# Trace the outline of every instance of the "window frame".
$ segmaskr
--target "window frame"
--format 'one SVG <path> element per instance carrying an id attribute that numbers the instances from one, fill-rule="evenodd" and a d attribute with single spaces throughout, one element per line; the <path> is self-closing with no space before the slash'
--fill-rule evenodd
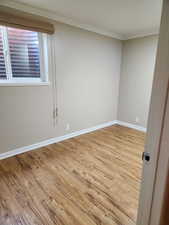
<path id="1" fill-rule="evenodd" d="M 9 45 L 8 36 L 7 27 L 3 26 L 0 27 L 2 30 L 2 37 L 4 56 L 6 72 L 6 79 L 0 79 L 0 86 L 28 86 L 41 85 L 47 85 L 49 84 L 48 75 L 48 47 L 47 34 L 42 33 L 38 32 L 39 53 L 40 69 L 40 76 L 39 78 L 27 77 L 29 78 L 21 77 L 13 77 L 12 74 L 11 62 L 10 55 Z"/>

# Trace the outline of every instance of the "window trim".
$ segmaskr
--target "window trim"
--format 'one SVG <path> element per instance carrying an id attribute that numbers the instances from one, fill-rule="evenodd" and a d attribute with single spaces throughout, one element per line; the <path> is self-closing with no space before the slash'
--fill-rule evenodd
<path id="1" fill-rule="evenodd" d="M 6 80 L 4 81 L 0 81 L 0 86 L 15 86 L 13 87 L 17 86 L 15 87 L 22 86 L 49 86 L 50 84 L 50 82 L 49 81 L 45 81 L 45 82 L 41 80 L 36 81 L 34 80 L 26 80 L 28 81 L 24 80 L 17 81 L 11 80 L 13 81 Z M 38 79 L 37 77 L 36 79 Z"/>
<path id="2" fill-rule="evenodd" d="M 10 59 L 10 54 L 9 47 L 8 36 L 7 27 L 2 26 L 3 48 L 4 46 L 4 57 L 5 61 L 6 75 L 7 79 L 0 79 L 0 86 L 39 86 L 48 85 L 50 84 L 48 78 L 48 45 L 47 34 L 40 33 L 38 32 L 39 51 L 40 53 L 39 58 L 40 56 L 40 78 L 31 78 L 20 77 L 16 78 L 12 76 L 12 71 Z"/>

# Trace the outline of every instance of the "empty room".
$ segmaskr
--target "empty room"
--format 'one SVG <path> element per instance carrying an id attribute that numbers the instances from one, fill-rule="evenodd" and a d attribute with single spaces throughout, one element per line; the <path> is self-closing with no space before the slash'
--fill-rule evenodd
<path id="1" fill-rule="evenodd" d="M 160 89 L 163 97 L 168 95 L 163 93 L 167 88 L 156 88 L 159 81 L 158 73 L 161 63 L 165 61 L 159 56 L 164 54 L 163 40 L 169 40 L 167 33 L 164 39 L 169 11 L 169 7 L 162 7 L 162 0 L 125 1 L 119 0 L 83 0 L 1 0 L 0 5 L 0 225 L 150 225 L 139 221 L 146 221 L 143 215 L 149 204 L 142 203 L 149 199 L 144 193 L 149 186 L 149 193 L 153 195 L 153 184 L 157 183 L 147 178 L 146 165 L 158 168 L 157 164 L 150 160 L 153 154 L 147 153 L 144 146 L 153 146 L 150 142 L 156 127 L 161 127 L 153 122 L 157 115 L 153 109 L 155 103 L 162 102 L 158 110 L 163 110 L 162 98 L 156 93 Z M 152 213 L 147 209 L 147 217 Z M 154 170 L 149 169 L 152 175 Z"/>

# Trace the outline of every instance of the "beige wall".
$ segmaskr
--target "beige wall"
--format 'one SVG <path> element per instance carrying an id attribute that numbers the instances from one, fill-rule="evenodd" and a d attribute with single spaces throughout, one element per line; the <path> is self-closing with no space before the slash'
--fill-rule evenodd
<path id="1" fill-rule="evenodd" d="M 47 86 L 29 87 L 0 87 L 0 153 L 6 152 L 17 148 L 33 144 L 50 138 L 59 136 L 103 123 L 117 119 L 117 112 L 121 57 L 121 50 L 122 44 L 120 41 L 89 32 L 63 24 L 56 24 L 56 25 L 55 43 L 56 47 L 56 56 L 55 60 L 56 64 L 57 92 L 57 98 L 59 114 L 57 126 L 53 128 L 52 110 L 53 112 L 52 101 L 52 90 L 51 85 Z M 70 123 L 70 130 L 66 132 L 66 124 Z"/>
<path id="2" fill-rule="evenodd" d="M 52 77 L 50 73 L 50 80 L 51 84 L 47 86 L 4 87 L 0 86 L 0 153 L 6 152 L 21 147 L 33 144 L 54 137 L 56 137 L 76 131 L 118 119 L 122 121 L 146 127 L 149 105 L 155 60 L 155 56 L 158 37 L 154 36 L 124 41 L 122 50 L 122 42 L 117 40 L 100 35 L 67 25 L 63 24 L 57 23 L 54 44 L 56 48 L 56 55 L 55 60 L 56 66 L 57 94 L 58 118 L 56 128 L 53 125 Z M 70 124 L 70 129 L 66 130 L 66 124 Z M 136 124 L 136 116 L 141 120 Z"/>
<path id="3" fill-rule="evenodd" d="M 119 101 L 118 112 L 118 120 L 129 123 L 142 126 L 146 128 L 147 124 L 148 115 L 151 92 L 153 77 L 153 73 L 155 64 L 156 52 L 158 37 L 156 36 L 148 36 L 150 37 L 141 38 L 125 41 L 123 42 L 122 59 L 121 73 L 120 84 Z M 135 118 L 138 117 L 139 121 L 137 123 Z"/>

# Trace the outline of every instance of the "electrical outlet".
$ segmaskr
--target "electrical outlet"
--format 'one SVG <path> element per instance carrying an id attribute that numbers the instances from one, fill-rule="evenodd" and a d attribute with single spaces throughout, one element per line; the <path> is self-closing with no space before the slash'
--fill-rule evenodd
<path id="1" fill-rule="evenodd" d="M 68 122 L 66 125 L 66 129 L 67 131 L 70 130 L 70 124 Z"/>
<path id="2" fill-rule="evenodd" d="M 135 120 L 137 124 L 138 123 L 140 122 L 140 118 L 138 117 L 137 116 Z"/>

